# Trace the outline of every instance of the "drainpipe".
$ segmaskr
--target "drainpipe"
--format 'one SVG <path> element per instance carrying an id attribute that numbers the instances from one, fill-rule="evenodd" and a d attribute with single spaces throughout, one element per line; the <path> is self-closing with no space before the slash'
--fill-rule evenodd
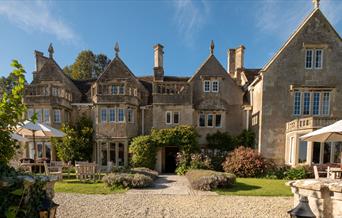
<path id="1" fill-rule="evenodd" d="M 142 135 L 146 134 L 143 132 L 145 132 L 144 123 L 144 113 L 145 107 L 141 107 L 142 111 L 142 119 L 141 117 L 142 121 L 141 119 L 142 127 Z"/>

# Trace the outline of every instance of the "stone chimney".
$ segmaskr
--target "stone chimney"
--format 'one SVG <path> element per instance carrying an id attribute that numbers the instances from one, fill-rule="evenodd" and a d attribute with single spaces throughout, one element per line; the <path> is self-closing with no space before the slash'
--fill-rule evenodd
<path id="1" fill-rule="evenodd" d="M 34 53 L 36 61 L 36 69 L 35 71 L 36 73 L 40 71 L 43 66 L 47 61 L 48 59 L 44 56 L 43 52 L 42 52 L 35 50 Z"/>
<path id="2" fill-rule="evenodd" d="M 245 48 L 242 44 L 240 47 L 236 48 L 235 61 L 235 67 L 236 71 L 238 69 L 243 69 L 244 67 L 244 52 Z"/>
<path id="3" fill-rule="evenodd" d="M 164 55 L 163 49 L 164 47 L 160 44 L 158 44 L 153 47 L 154 49 L 154 81 L 163 81 L 164 77 L 163 60 L 163 53 Z"/>
<path id="4" fill-rule="evenodd" d="M 229 49 L 228 52 L 228 63 L 227 70 L 230 76 L 234 79 L 235 79 L 238 84 L 242 83 L 241 82 L 241 72 L 243 71 L 244 67 L 244 52 L 245 48 L 242 44 L 241 46 L 235 49 Z"/>
<path id="5" fill-rule="evenodd" d="M 227 64 L 228 62 L 227 70 L 229 74 L 233 77 L 234 77 L 235 71 L 235 49 L 229 49 L 228 52 L 228 59 Z"/>
<path id="6" fill-rule="evenodd" d="M 318 9 L 320 6 L 320 0 L 312 0 L 313 6 L 314 4 L 314 9 Z"/>

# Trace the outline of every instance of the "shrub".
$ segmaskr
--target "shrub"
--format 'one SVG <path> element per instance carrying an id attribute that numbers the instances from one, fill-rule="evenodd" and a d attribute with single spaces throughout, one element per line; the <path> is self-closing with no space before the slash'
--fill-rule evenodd
<path id="1" fill-rule="evenodd" d="M 289 166 L 284 165 L 282 166 L 276 166 L 272 169 L 267 172 L 266 177 L 266 178 L 271 179 L 285 179 L 286 173 L 291 167 Z"/>
<path id="2" fill-rule="evenodd" d="M 224 151 L 230 151 L 234 149 L 235 148 L 234 139 L 226 132 L 223 133 L 219 131 L 215 132 L 217 133 L 209 134 L 207 134 L 206 139 L 208 143 L 208 148 L 211 149 L 218 149 Z"/>
<path id="3" fill-rule="evenodd" d="M 274 165 L 271 161 L 266 159 L 255 150 L 241 146 L 228 154 L 224 163 L 223 164 L 223 168 L 225 172 L 233 173 L 237 176 L 242 177 L 260 177 L 265 176 L 268 171 L 273 169 Z"/>
<path id="4" fill-rule="evenodd" d="M 190 167 L 188 167 L 184 165 L 180 165 L 179 167 L 178 165 L 175 171 L 177 175 L 185 175 L 189 168 Z"/>
<path id="5" fill-rule="evenodd" d="M 191 155 L 190 168 L 193 169 L 211 169 L 211 160 L 207 155 L 201 154 L 197 153 L 199 154 L 193 154 Z"/>
<path id="6" fill-rule="evenodd" d="M 249 130 L 243 130 L 241 134 L 240 134 L 234 138 L 235 147 L 239 146 L 250 147 L 254 147 L 255 143 L 255 133 L 253 131 Z"/>
<path id="7" fill-rule="evenodd" d="M 232 186 L 235 182 L 236 178 L 234 174 L 218 172 L 210 170 L 189 170 L 186 174 L 186 176 L 189 181 L 192 188 L 196 190 L 210 191 L 211 190 L 220 187 L 228 187 Z"/>
<path id="8" fill-rule="evenodd" d="M 217 152 L 208 152 L 207 155 L 209 159 L 210 157 L 211 163 L 211 167 L 213 170 L 222 172 L 223 170 L 222 164 L 224 161 L 226 157 L 227 153 L 226 151 L 219 151 Z"/>
<path id="9" fill-rule="evenodd" d="M 108 187 L 115 188 L 141 188 L 150 186 L 153 183 L 153 179 L 150 177 L 142 174 L 122 173 L 110 173 L 102 178 L 102 180 Z"/>
<path id="10" fill-rule="evenodd" d="M 138 167 L 140 168 L 132 168 L 131 171 L 133 173 L 140 174 L 144 174 L 142 175 L 148 176 L 154 180 L 159 177 L 157 176 L 159 175 L 157 171 L 153 170 L 152 170 L 148 168 Z"/>
<path id="11" fill-rule="evenodd" d="M 111 170 L 112 173 L 129 173 L 130 171 L 129 167 L 123 166 L 113 166 Z"/>
<path id="12" fill-rule="evenodd" d="M 292 168 L 291 168 L 285 172 L 284 179 L 288 180 L 292 180 L 303 179 L 308 178 L 310 173 L 309 172 L 309 168 L 302 166 L 298 166 L 300 167 Z"/>
<path id="13" fill-rule="evenodd" d="M 156 147 L 152 140 L 151 136 L 148 135 L 144 136 L 146 135 L 142 136 L 139 136 L 134 138 L 131 144 L 129 149 L 132 154 L 132 157 L 131 162 L 134 168 L 135 167 L 144 167 L 152 169 L 154 169 L 156 161 Z"/>

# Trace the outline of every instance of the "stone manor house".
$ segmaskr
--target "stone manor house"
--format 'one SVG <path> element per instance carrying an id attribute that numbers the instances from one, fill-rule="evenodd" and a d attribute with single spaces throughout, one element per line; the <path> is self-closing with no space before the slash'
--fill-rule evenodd
<path id="1" fill-rule="evenodd" d="M 31 117 L 36 111 L 40 122 L 46 123 L 59 129 L 63 123 L 74 122 L 78 117 L 85 115 L 93 120 L 95 143 L 93 149 L 93 160 L 105 166 L 110 161 L 115 165 L 128 165 L 128 146 L 133 137 L 149 133 L 152 128 L 167 128 L 185 124 L 194 126 L 200 135 L 199 141 L 201 145 L 206 145 L 206 134 L 219 131 L 228 132 L 233 135 L 239 134 L 243 129 L 252 129 L 257 137 L 256 147 L 264 156 L 289 165 L 335 162 L 340 162 L 339 154 L 342 150 L 342 145 L 338 143 L 329 144 L 305 142 L 300 140 L 300 136 L 342 118 L 342 44 L 340 36 L 321 11 L 317 1 L 314 9 L 267 64 L 261 69 L 247 69 L 244 65 L 245 46 L 227 50 L 227 69 L 214 56 L 214 44 L 211 42 L 209 55 L 194 72 L 191 77 L 179 77 L 167 75 L 163 65 L 163 46 L 159 44 L 154 46 L 154 64 L 153 71 L 150 76 L 137 77 L 119 55 L 119 45 L 115 45 L 115 56 L 109 65 L 97 78 L 79 81 L 70 79 L 62 70 L 53 56 L 53 47 L 49 46 L 49 54 L 47 58 L 41 51 L 35 51 L 36 69 L 33 73 L 33 82 L 26 87 L 24 101 L 28 108 L 27 116 Z M 166 147 L 158 152 L 156 169 L 162 172 L 171 172 L 174 168 L 174 156 L 178 148 L 174 147 Z M 56 152 L 49 142 L 42 139 L 38 143 L 38 156 L 56 159 Z M 34 157 L 33 143 L 27 143 L 24 154 L 28 157 Z"/>

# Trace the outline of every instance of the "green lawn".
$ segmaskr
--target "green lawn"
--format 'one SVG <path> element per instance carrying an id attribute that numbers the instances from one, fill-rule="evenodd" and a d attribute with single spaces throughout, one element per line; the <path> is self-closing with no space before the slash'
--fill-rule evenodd
<path id="1" fill-rule="evenodd" d="M 250 196 L 290 196 L 294 195 L 291 192 L 290 187 L 284 184 L 288 181 L 284 180 L 263 179 L 255 178 L 237 178 L 236 183 L 233 187 L 229 188 L 221 189 L 214 190 L 219 194 L 226 195 Z"/>
<path id="2" fill-rule="evenodd" d="M 115 189 L 113 190 L 108 187 L 102 182 L 81 182 L 78 180 L 74 179 L 70 179 L 68 180 L 64 179 L 63 181 L 57 182 L 56 181 L 55 188 L 54 187 L 55 192 L 64 192 L 86 194 L 107 194 L 118 193 L 122 193 L 126 191 L 125 189 Z"/>

